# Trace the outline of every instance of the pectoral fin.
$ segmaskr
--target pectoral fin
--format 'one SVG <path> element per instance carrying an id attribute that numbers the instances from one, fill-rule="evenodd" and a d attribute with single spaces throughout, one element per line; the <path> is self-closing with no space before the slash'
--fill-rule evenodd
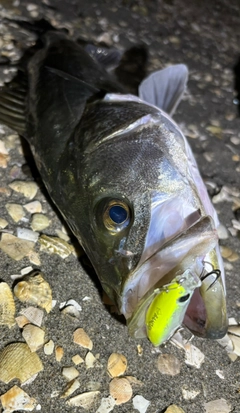
<path id="1" fill-rule="evenodd" d="M 188 68 L 182 64 L 170 66 L 162 70 L 157 71 L 153 73 L 145 79 L 142 82 L 139 87 L 139 97 L 145 101 L 158 107 L 171 115 L 173 114 L 180 101 L 183 94 L 185 90 L 188 77 Z"/>

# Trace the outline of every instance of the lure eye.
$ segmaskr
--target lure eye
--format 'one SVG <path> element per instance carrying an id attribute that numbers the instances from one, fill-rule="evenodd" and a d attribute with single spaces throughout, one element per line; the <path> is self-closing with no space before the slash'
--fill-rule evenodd
<path id="1" fill-rule="evenodd" d="M 187 294 L 183 296 L 178 299 L 179 304 L 180 303 L 183 303 L 187 301 L 189 299 L 190 295 L 191 294 Z"/>
<path id="2" fill-rule="evenodd" d="M 124 229 L 129 226 L 131 218 L 129 206 L 126 203 L 121 200 L 111 200 L 109 201 L 108 201 L 103 210 L 103 223 L 106 229 L 112 232 L 118 232 Z"/>

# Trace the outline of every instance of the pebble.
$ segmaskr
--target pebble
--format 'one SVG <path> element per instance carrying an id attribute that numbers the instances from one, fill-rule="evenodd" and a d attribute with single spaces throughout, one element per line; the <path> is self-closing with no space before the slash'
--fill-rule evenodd
<path id="1" fill-rule="evenodd" d="M 221 399 L 216 400 L 205 403 L 204 404 L 205 413 L 230 413 L 232 409 L 230 405 L 225 399 L 221 398 Z"/>
<path id="2" fill-rule="evenodd" d="M 9 187 L 15 191 L 23 194 L 26 198 L 33 199 L 37 193 L 38 189 L 38 187 L 36 183 L 34 182 L 29 182 L 16 180 L 10 184 L 9 183 Z"/>
<path id="3" fill-rule="evenodd" d="M 25 215 L 24 210 L 22 206 L 22 205 L 17 204 L 13 203 L 9 204 L 11 203 L 5 205 L 6 208 L 8 213 L 15 222 L 19 222 Z"/>
<path id="4" fill-rule="evenodd" d="M 31 225 L 31 229 L 32 227 L 33 231 L 38 231 L 40 232 L 45 229 L 50 225 L 50 221 L 47 216 L 44 215 L 40 213 L 35 213 L 32 218 Z"/>
<path id="5" fill-rule="evenodd" d="M 159 355 L 157 363 L 158 371 L 159 369 L 160 373 L 172 376 L 174 376 L 180 373 L 180 366 L 181 366 L 180 362 L 175 356 L 171 354 L 166 353 L 164 354 Z"/>
<path id="6" fill-rule="evenodd" d="M 31 251 L 34 247 L 34 242 L 20 239 L 10 234 L 4 233 L 1 238 L 0 245 L 0 249 L 6 253 L 9 257 L 17 261 L 21 260 L 24 257 L 28 255 L 30 250 Z"/>

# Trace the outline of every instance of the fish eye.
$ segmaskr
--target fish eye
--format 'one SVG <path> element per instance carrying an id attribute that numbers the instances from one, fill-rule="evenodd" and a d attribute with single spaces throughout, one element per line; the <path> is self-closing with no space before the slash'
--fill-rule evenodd
<path id="1" fill-rule="evenodd" d="M 183 296 L 178 299 L 179 304 L 180 303 L 183 303 L 187 301 L 189 299 L 190 295 L 191 294 L 187 294 Z"/>
<path id="2" fill-rule="evenodd" d="M 129 226 L 131 219 L 130 209 L 126 202 L 125 202 L 121 200 L 113 199 L 107 201 L 103 209 L 103 223 L 106 229 L 112 232 L 118 232 L 124 229 Z"/>

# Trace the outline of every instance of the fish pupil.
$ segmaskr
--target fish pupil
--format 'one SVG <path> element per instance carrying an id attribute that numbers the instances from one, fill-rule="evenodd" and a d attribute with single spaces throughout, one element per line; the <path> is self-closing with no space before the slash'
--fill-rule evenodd
<path id="1" fill-rule="evenodd" d="M 189 299 L 190 295 L 191 294 L 187 294 L 183 296 L 178 299 L 178 302 L 182 303 L 187 301 Z"/>
<path id="2" fill-rule="evenodd" d="M 117 224 L 121 224 L 121 223 L 125 222 L 128 216 L 128 214 L 126 210 L 121 206 L 119 205 L 114 205 L 116 206 L 112 206 L 109 210 L 109 216 L 113 222 Z"/>

